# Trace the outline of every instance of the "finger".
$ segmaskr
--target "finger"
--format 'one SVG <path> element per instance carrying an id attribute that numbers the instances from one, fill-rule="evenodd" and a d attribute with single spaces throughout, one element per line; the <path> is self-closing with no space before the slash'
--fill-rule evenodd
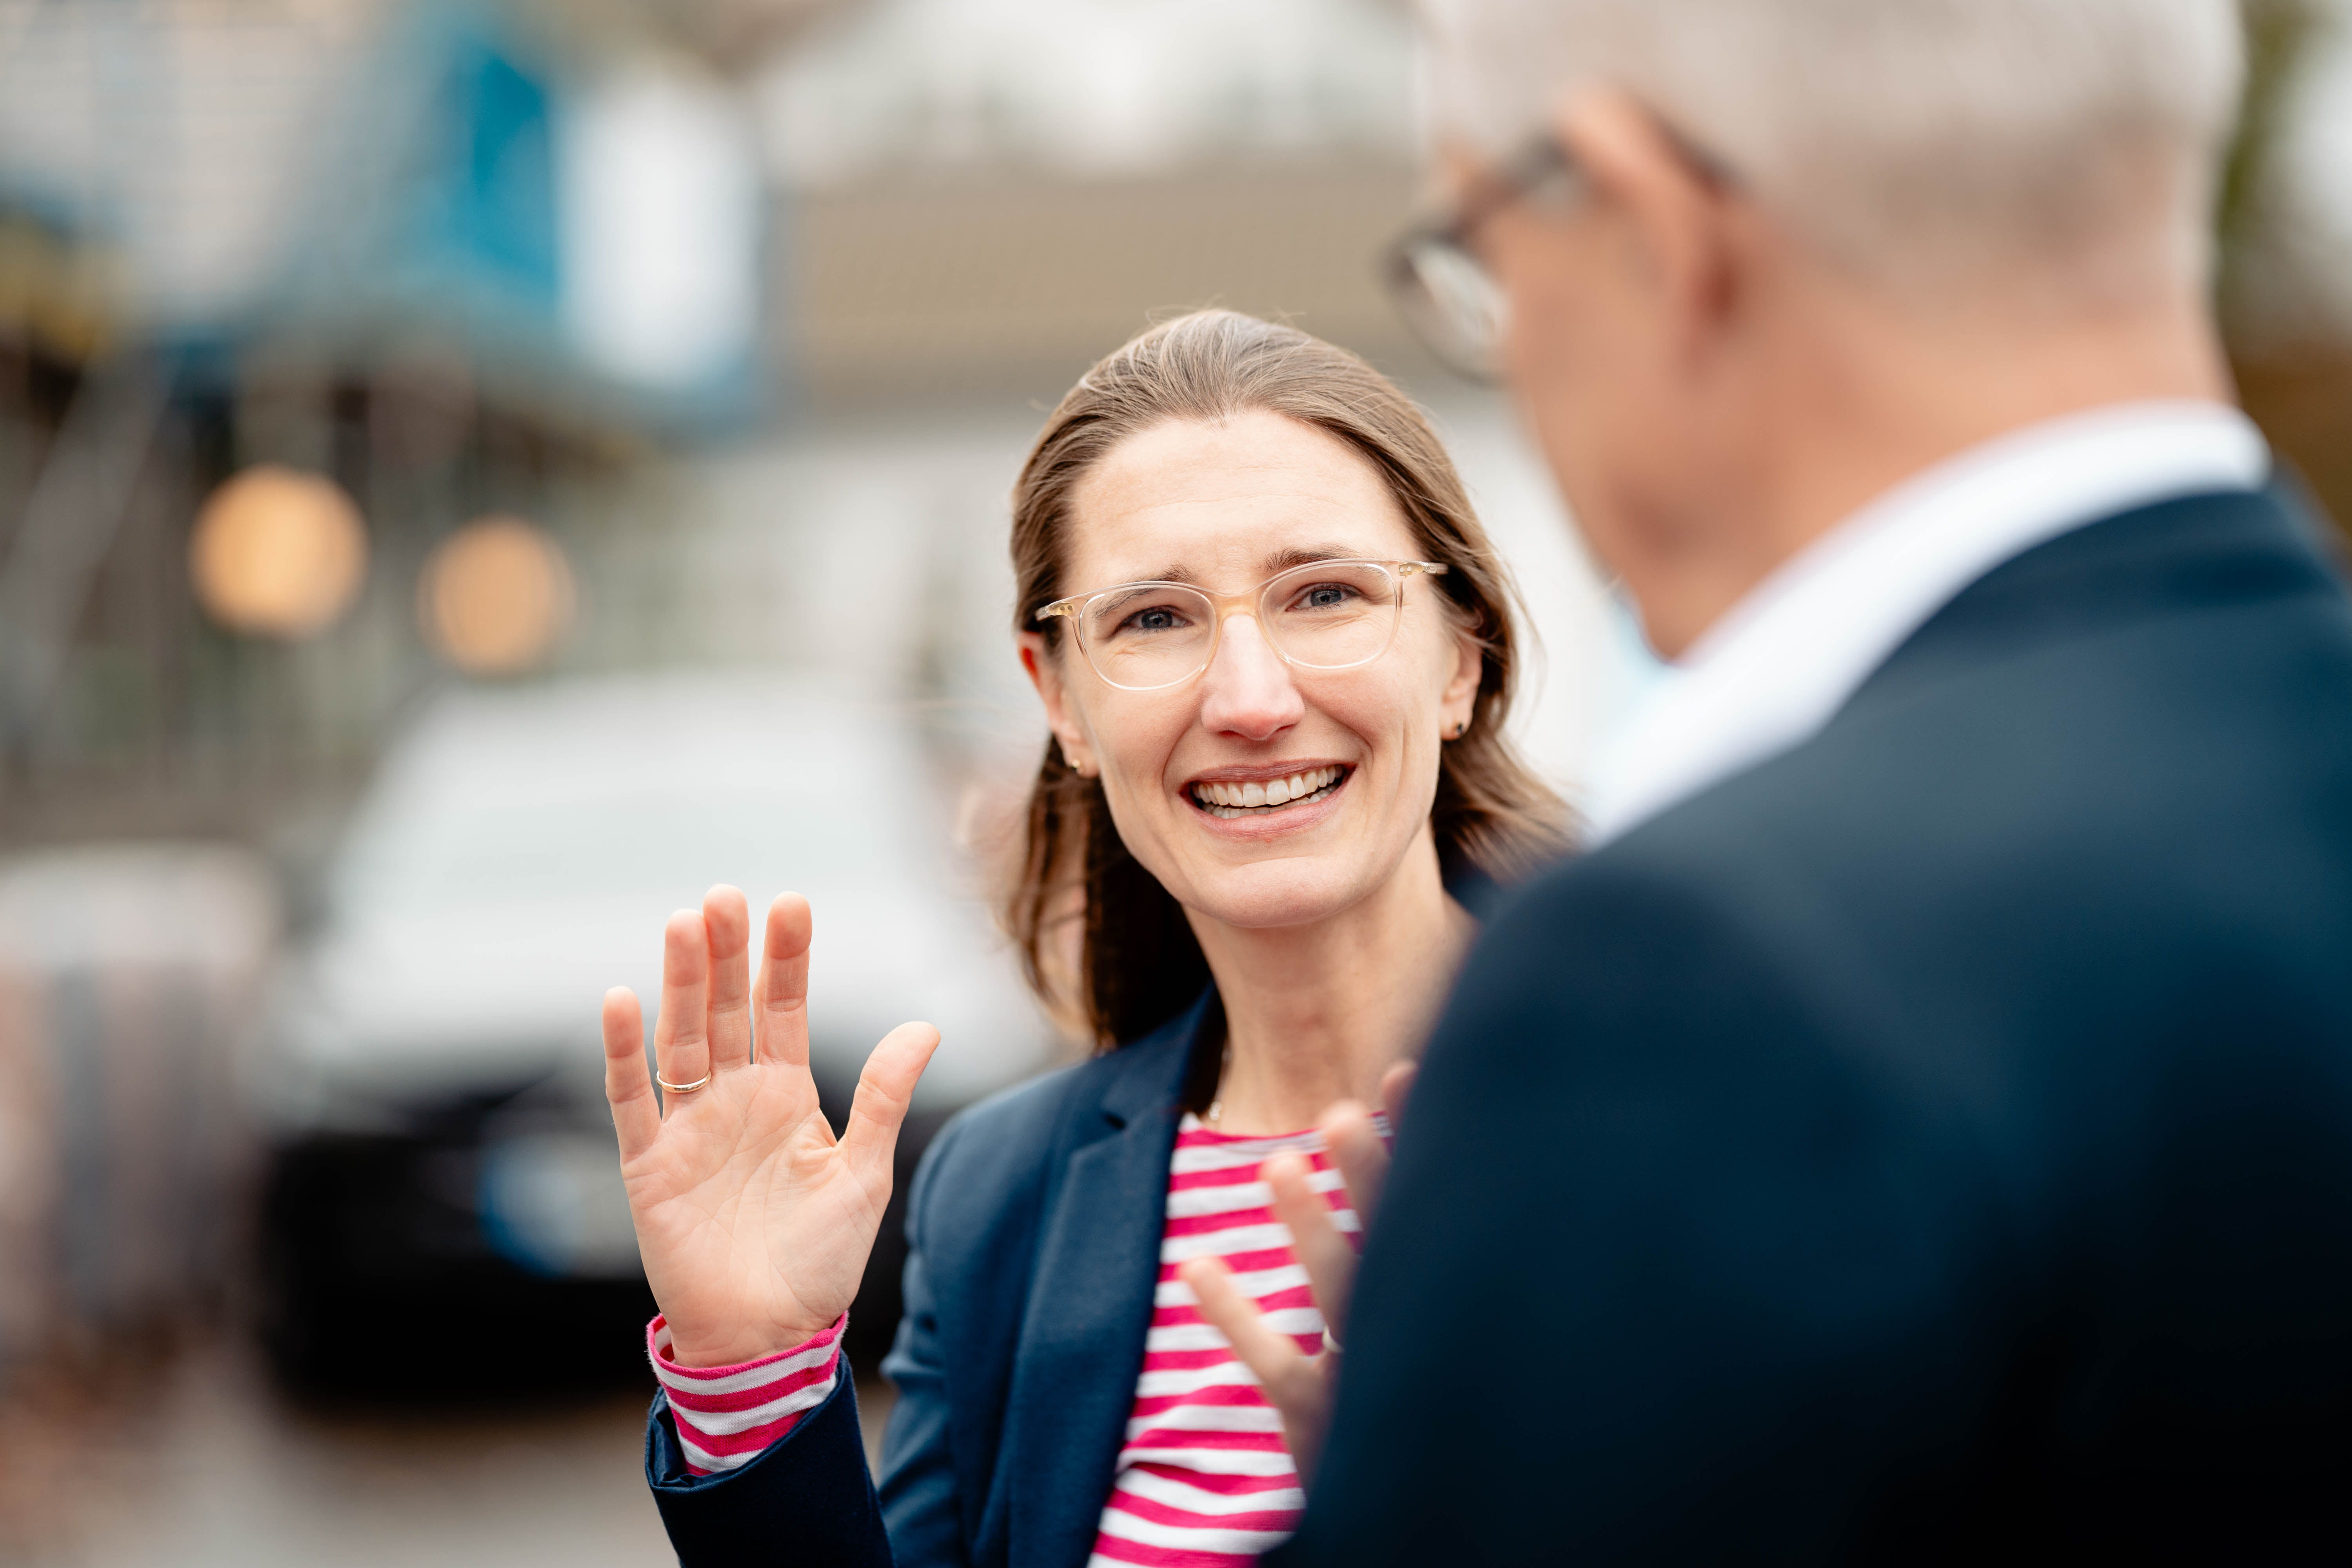
<path id="1" fill-rule="evenodd" d="M 697 1083 L 709 1072 L 707 1023 L 709 951 L 703 919 L 698 910 L 681 910 L 672 915 L 666 925 L 663 989 L 655 1031 L 656 1067 L 659 1078 L 673 1084 Z"/>
<path id="2" fill-rule="evenodd" d="M 808 957 L 813 937 L 813 915 L 808 901 L 798 894 L 780 894 L 768 911 L 756 1005 L 758 1060 L 806 1068 L 809 1060 L 806 1003 Z"/>
<path id="3" fill-rule="evenodd" d="M 1223 1333 L 1240 1360 L 1257 1376 L 1270 1401 L 1286 1411 L 1307 1390 L 1301 1379 L 1309 1372 L 1308 1358 L 1301 1353 L 1294 1338 L 1271 1327 L 1255 1301 L 1242 1293 L 1223 1259 L 1201 1257 L 1180 1265 L 1177 1277 L 1193 1291 L 1202 1319 Z"/>
<path id="4" fill-rule="evenodd" d="M 1238 1289 L 1222 1258 L 1199 1258 L 1179 1266 L 1178 1276 L 1195 1295 L 1202 1319 L 1223 1333 L 1244 1365 L 1255 1375 L 1266 1398 L 1281 1415 L 1285 1438 L 1303 1484 L 1311 1485 L 1329 1417 L 1336 1357 L 1303 1355 L 1291 1337 L 1272 1328 L 1256 1306 Z"/>
<path id="5" fill-rule="evenodd" d="M 845 1156 L 869 1193 L 887 1194 L 895 1143 L 919 1079 L 941 1040 L 938 1031 L 928 1024 L 917 1022 L 898 1025 L 876 1047 L 862 1071 L 842 1141 Z"/>
<path id="6" fill-rule="evenodd" d="M 623 1163 L 633 1160 L 653 1143 L 660 1129 L 660 1113 L 646 1063 L 641 1008 L 634 993 L 626 987 L 614 987 L 604 994 L 602 1014 L 605 1062 L 605 1090 L 612 1111 Z"/>
<path id="7" fill-rule="evenodd" d="M 707 935 L 709 984 L 708 1037 L 714 1068 L 723 1071 L 749 1062 L 751 1047 L 751 1000 L 747 961 L 751 924 L 745 897 L 738 889 L 724 884 L 713 887 L 706 895 L 701 910 Z"/>
<path id="8" fill-rule="evenodd" d="M 1355 1249 L 1333 1220 L 1328 1198 L 1311 1184 L 1312 1166 L 1304 1156 L 1285 1153 L 1265 1162 L 1260 1172 L 1271 1189 L 1271 1212 L 1293 1235 L 1293 1251 L 1304 1269 L 1317 1306 L 1335 1335 L 1342 1338 L 1356 1262 Z"/>
<path id="9" fill-rule="evenodd" d="M 1417 1078 L 1419 1063 L 1405 1060 L 1391 1066 L 1382 1076 L 1380 1092 L 1381 1103 L 1391 1124 L 1391 1135 L 1402 1115 L 1403 1106 Z"/>
<path id="10" fill-rule="evenodd" d="M 1368 1111 L 1360 1104 L 1343 1100 L 1326 1110 L 1318 1128 L 1346 1186 L 1350 1204 L 1362 1226 L 1369 1226 L 1380 1204 L 1391 1157 Z"/>

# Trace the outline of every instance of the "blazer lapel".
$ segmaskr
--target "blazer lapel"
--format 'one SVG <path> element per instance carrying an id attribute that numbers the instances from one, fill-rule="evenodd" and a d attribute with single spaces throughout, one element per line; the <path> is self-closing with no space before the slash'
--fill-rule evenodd
<path id="1" fill-rule="evenodd" d="M 1046 1198 L 1038 1258 L 1015 1361 L 999 1470 L 1006 1542 L 1022 1568 L 1076 1568 L 1088 1557 L 1130 1413 L 1157 1283 L 1167 1184 L 1184 1072 L 1210 999 L 1206 997 L 1164 1031 L 1118 1054 L 1137 1053 L 1094 1104 L 1074 1107 L 1073 1144 L 1057 1187 Z"/>

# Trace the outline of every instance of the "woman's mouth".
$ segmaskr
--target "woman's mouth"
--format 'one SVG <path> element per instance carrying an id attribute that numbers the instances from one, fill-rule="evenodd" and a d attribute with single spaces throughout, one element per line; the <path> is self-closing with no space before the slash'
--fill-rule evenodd
<path id="1" fill-rule="evenodd" d="M 1195 782 L 1189 792 L 1197 807 L 1223 820 L 1253 817 L 1326 798 L 1344 784 L 1350 769 L 1331 765 L 1306 769 L 1293 775 L 1263 782 Z"/>

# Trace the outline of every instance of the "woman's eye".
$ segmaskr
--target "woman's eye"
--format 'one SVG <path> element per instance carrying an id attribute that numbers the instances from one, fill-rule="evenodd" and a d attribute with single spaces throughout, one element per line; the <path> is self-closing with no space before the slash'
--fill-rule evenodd
<path id="1" fill-rule="evenodd" d="M 1158 633 L 1181 629 L 1187 624 L 1181 613 L 1169 606 L 1154 606 L 1133 612 L 1119 623 L 1118 630 L 1121 632 Z"/>
<path id="2" fill-rule="evenodd" d="M 1294 602 L 1294 607 L 1307 610 L 1322 610 L 1342 607 L 1359 597 L 1356 591 L 1344 584 L 1328 583 L 1316 584 L 1303 591 Z"/>

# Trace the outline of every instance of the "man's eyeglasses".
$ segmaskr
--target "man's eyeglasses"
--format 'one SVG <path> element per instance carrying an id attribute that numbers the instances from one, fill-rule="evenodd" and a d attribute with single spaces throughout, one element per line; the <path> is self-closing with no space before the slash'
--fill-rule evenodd
<path id="1" fill-rule="evenodd" d="M 1035 621 L 1067 618 L 1087 662 L 1107 684 L 1130 691 L 1172 688 L 1202 673 L 1213 661 L 1224 619 L 1236 611 L 1254 610 L 1262 635 L 1276 655 L 1294 667 L 1320 670 L 1344 669 L 1370 663 L 1389 649 L 1402 619 L 1404 581 L 1418 574 L 1444 574 L 1449 567 L 1438 563 L 1340 560 L 1312 563 L 1277 574 L 1249 595 L 1217 596 L 1192 584 L 1163 581 L 1137 582 L 1055 601 L 1034 612 Z"/>
<path id="2" fill-rule="evenodd" d="M 1588 187 L 1572 153 L 1549 131 L 1534 137 L 1497 167 L 1475 183 L 1453 212 L 1424 220 L 1412 226 L 1391 246 L 1381 265 L 1384 281 L 1401 313 L 1431 353 L 1449 368 L 1473 380 L 1490 384 L 1500 378 L 1500 347 L 1507 320 L 1507 300 L 1474 247 L 1477 231 L 1498 213 L 1524 200 L 1556 208 L 1576 202 Z M 1658 127 L 1690 168 L 1710 185 L 1728 189 L 1738 183 L 1723 162 L 1660 121 Z"/>
<path id="3" fill-rule="evenodd" d="M 1562 204 L 1581 194 L 1583 179 L 1569 152 L 1547 132 L 1533 139 L 1497 169 L 1478 182 L 1453 212 L 1425 219 L 1407 230 L 1391 247 L 1384 258 L 1383 278 L 1398 310 L 1426 347 L 1447 367 L 1473 380 L 1490 383 L 1499 377 L 1499 348 L 1507 315 L 1503 291 L 1474 248 L 1475 232 L 1496 214 L 1526 198 Z"/>

